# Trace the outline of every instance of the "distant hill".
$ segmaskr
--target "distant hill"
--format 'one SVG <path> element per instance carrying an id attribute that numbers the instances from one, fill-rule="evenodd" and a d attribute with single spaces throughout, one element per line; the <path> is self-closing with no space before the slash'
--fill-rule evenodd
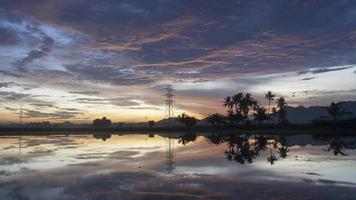
<path id="1" fill-rule="evenodd" d="M 328 116 L 328 113 L 326 109 L 326 106 L 316 106 L 306 107 L 300 106 L 298 107 L 289 107 L 287 108 L 288 118 L 291 123 L 299 124 L 310 123 L 312 120 L 321 116 Z M 342 103 L 342 107 L 348 111 L 352 112 L 355 117 L 356 111 L 356 101 L 346 101 L 344 102 L 340 102 Z"/>

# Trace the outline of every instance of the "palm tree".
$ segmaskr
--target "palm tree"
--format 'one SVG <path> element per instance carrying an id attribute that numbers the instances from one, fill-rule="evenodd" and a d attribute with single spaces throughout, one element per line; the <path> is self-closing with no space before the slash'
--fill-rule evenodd
<path id="1" fill-rule="evenodd" d="M 279 120 L 280 123 L 284 123 L 288 122 L 287 119 L 287 110 L 286 112 L 287 107 L 288 103 L 287 105 L 285 98 L 284 97 L 280 97 L 276 102 L 278 110 L 277 112 Z"/>
<path id="2" fill-rule="evenodd" d="M 263 107 L 256 106 L 254 115 L 255 119 L 253 120 L 258 121 L 259 125 L 261 125 L 263 121 L 270 119 L 269 115 L 266 113 L 266 109 Z"/>
<path id="3" fill-rule="evenodd" d="M 342 106 L 340 102 L 338 103 L 336 103 L 332 102 L 329 106 L 328 108 L 327 106 L 327 110 L 329 114 L 332 118 L 335 122 L 336 121 L 343 117 L 344 116 L 349 115 L 353 114 L 352 113 L 345 110 Z"/>
<path id="4" fill-rule="evenodd" d="M 226 96 L 228 97 L 225 97 L 223 105 L 224 107 L 229 108 L 227 109 L 231 111 L 234 105 L 234 104 L 231 97 L 230 96 Z"/>
<path id="5" fill-rule="evenodd" d="M 269 100 L 268 101 L 268 114 L 271 114 L 270 110 L 270 106 L 272 100 L 273 101 L 275 97 L 274 93 L 273 95 L 271 91 L 268 91 L 265 95 L 265 99 Z"/>
<path id="6" fill-rule="evenodd" d="M 240 112 L 241 108 L 241 106 L 240 106 L 243 99 L 243 93 L 237 93 L 239 94 L 234 94 L 236 95 L 232 96 L 232 101 L 235 108 L 235 112 L 236 114 Z"/>
<path id="7" fill-rule="evenodd" d="M 253 98 L 252 99 L 252 95 L 250 93 L 246 93 L 244 97 L 241 100 L 240 106 L 240 110 L 242 113 L 243 117 L 245 120 L 248 119 L 248 115 L 251 109 L 252 109 L 257 105 L 257 101 Z"/>

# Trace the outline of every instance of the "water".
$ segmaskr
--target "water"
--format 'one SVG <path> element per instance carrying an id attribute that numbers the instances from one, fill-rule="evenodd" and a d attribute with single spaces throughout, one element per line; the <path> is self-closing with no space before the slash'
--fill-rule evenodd
<path id="1" fill-rule="evenodd" d="M 109 199 L 356 199 L 356 137 L 345 137 L 309 135 L 280 136 L 276 135 L 228 135 L 184 133 L 186 134 L 112 134 L 36 136 L 0 136 L 0 199 Z"/>

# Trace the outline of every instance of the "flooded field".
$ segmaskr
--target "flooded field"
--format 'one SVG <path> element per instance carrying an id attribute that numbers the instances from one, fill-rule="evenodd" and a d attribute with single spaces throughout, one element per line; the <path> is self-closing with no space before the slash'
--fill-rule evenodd
<path id="1" fill-rule="evenodd" d="M 25 199 L 38 200 L 53 199 L 104 199 L 262 199 L 356 199 L 356 137 L 343 137 L 308 135 L 285 136 L 263 135 L 230 135 L 185 133 L 179 134 L 115 134 L 32 136 L 0 136 L 0 200 Z"/>

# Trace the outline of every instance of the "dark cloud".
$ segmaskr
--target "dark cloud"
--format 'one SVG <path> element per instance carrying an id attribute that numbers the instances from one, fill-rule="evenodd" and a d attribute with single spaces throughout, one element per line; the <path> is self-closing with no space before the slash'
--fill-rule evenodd
<path id="1" fill-rule="evenodd" d="M 75 94 L 90 95 L 97 95 L 101 93 L 98 91 L 83 91 L 75 92 L 73 91 L 68 93 Z"/>
<path id="2" fill-rule="evenodd" d="M 19 38 L 16 32 L 11 31 L 11 30 L 0 27 L 0 45 L 7 46 L 12 46 L 18 44 L 20 39 Z"/>
<path id="3" fill-rule="evenodd" d="M 127 109 L 136 110 L 160 110 L 160 108 L 156 107 L 130 107 Z"/>
<path id="4" fill-rule="evenodd" d="M 104 67 L 96 67 L 86 66 L 74 65 L 73 66 L 69 66 L 65 67 L 71 72 L 76 74 L 80 79 L 96 81 L 103 82 L 108 82 L 117 85 L 137 85 L 148 84 L 153 83 L 156 78 L 148 76 L 144 74 L 140 75 L 132 72 L 127 72 L 127 70 L 117 69 L 118 68 Z"/>
<path id="5" fill-rule="evenodd" d="M 307 74 L 311 73 L 309 74 L 317 74 L 330 72 L 337 71 L 345 70 L 348 69 L 356 67 L 354 66 L 347 66 L 345 67 L 339 67 L 327 68 L 323 68 L 307 70 L 298 72 L 299 75 Z"/>
<path id="6" fill-rule="evenodd" d="M 86 64 L 81 66 L 74 62 L 65 68 L 71 72 L 77 75 L 81 78 L 96 81 L 106 81 L 116 85 L 151 84 L 163 79 L 193 79 L 210 80 L 218 78 L 304 70 L 310 68 L 320 68 L 321 74 L 325 67 L 352 64 L 356 63 L 354 47 L 356 18 L 351 8 L 356 5 L 354 1 L 346 0 L 341 2 L 331 1 L 318 2 L 302 1 L 284 1 L 274 0 L 266 2 L 262 1 L 226 1 L 222 3 L 215 0 L 201 1 L 167 1 L 153 0 L 148 3 L 144 2 L 123 0 L 119 1 L 107 0 L 98 2 L 91 1 L 58 1 L 52 0 L 40 3 L 31 1 L 21 1 L 21 7 L 18 2 L 4 1 L 3 8 L 22 12 L 41 21 L 67 27 L 89 36 L 90 40 L 85 45 L 90 45 L 89 49 L 93 49 L 103 53 L 91 58 L 84 57 Z M 43 36 L 39 37 L 40 46 L 32 50 L 29 55 L 20 61 L 19 66 L 25 65 L 29 62 L 47 55 L 51 50 L 56 39 L 43 32 L 39 31 Z M 114 61 L 117 56 L 123 54 L 128 55 L 129 65 Z M 125 74 L 118 70 L 133 69 L 134 74 Z M 102 66 L 103 62 L 111 67 Z M 73 54 L 79 53 L 70 49 Z M 34 31 L 39 30 L 35 25 Z"/>
<path id="7" fill-rule="evenodd" d="M 19 78 L 23 77 L 25 76 L 17 73 L 16 73 L 8 71 L 0 70 L 0 74 L 7 76 Z"/>
<path id="8" fill-rule="evenodd" d="M 0 98 L 8 100 L 14 100 L 12 101 L 23 99 L 31 96 L 30 94 L 20 93 L 14 92 L 10 92 L 0 91 Z"/>
<path id="9" fill-rule="evenodd" d="M 41 46 L 36 49 L 30 51 L 27 56 L 20 60 L 17 67 L 19 71 L 26 72 L 28 71 L 27 66 L 27 65 L 33 61 L 33 60 L 42 58 L 48 55 L 50 52 L 54 43 L 54 41 L 52 38 L 45 36 L 44 40 L 42 42 Z"/>
<path id="10" fill-rule="evenodd" d="M 0 81 L 0 88 L 6 88 L 10 87 L 11 83 L 12 82 L 3 82 L 1 83 Z"/>
<path id="11" fill-rule="evenodd" d="M 48 103 L 33 103 L 29 104 L 29 105 L 39 108 L 49 108 L 56 107 L 52 104 Z"/>
<path id="12" fill-rule="evenodd" d="M 83 115 L 84 113 L 76 111 L 62 111 L 46 112 L 42 112 L 37 110 L 25 109 L 24 112 L 24 118 L 44 118 L 54 120 L 67 120 L 75 118 L 80 115 Z"/>
<path id="13" fill-rule="evenodd" d="M 114 105 L 122 107 L 132 106 L 136 106 L 140 105 L 139 103 L 130 98 L 76 98 L 75 101 L 86 104 L 107 104 Z"/>
<path id="14" fill-rule="evenodd" d="M 302 81 L 306 81 L 315 79 L 317 77 L 306 77 L 308 78 L 299 79 Z"/>

